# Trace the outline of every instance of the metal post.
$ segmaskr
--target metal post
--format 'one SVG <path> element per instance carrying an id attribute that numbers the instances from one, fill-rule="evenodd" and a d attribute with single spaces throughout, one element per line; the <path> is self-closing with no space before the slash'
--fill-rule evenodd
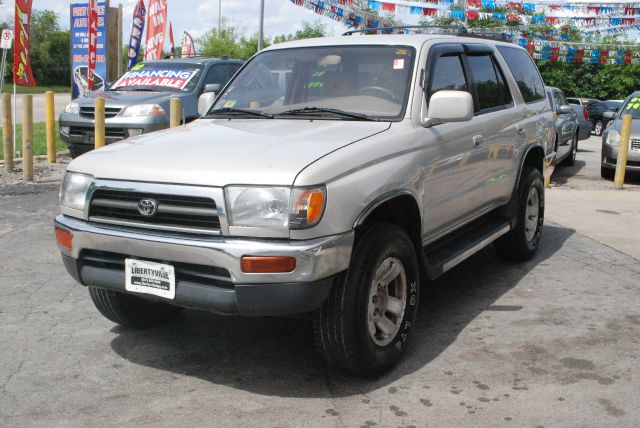
<path id="1" fill-rule="evenodd" d="M 219 10 L 218 29 L 218 37 L 220 37 L 222 28 L 221 26 L 222 24 L 222 19 L 221 10 L 222 10 L 221 6 L 222 0 L 218 0 L 219 6 Z"/>
<path id="2" fill-rule="evenodd" d="M 95 99 L 94 116 L 95 127 L 94 131 L 95 141 L 95 148 L 97 149 L 105 146 L 105 98 L 99 97 Z"/>
<path id="3" fill-rule="evenodd" d="M 23 102 L 22 133 L 22 153 L 23 179 L 26 181 L 33 181 L 33 103 L 33 99 L 32 95 L 23 95 Z"/>
<path id="4" fill-rule="evenodd" d="M 620 141 L 619 145 L 614 180 L 614 187 L 618 190 L 623 190 L 624 181 L 629 148 L 630 137 L 632 122 L 632 115 L 628 114 L 624 114 L 622 117 L 622 125 L 620 135 Z"/>
<path id="5" fill-rule="evenodd" d="M 259 29 L 258 50 L 259 51 L 263 50 L 264 40 L 264 36 L 263 32 L 264 24 L 264 0 L 260 0 L 260 10 Z"/>
<path id="6" fill-rule="evenodd" d="M 180 98 L 172 97 L 170 100 L 170 126 L 171 128 L 180 126 L 180 122 L 181 102 Z"/>
<path id="7" fill-rule="evenodd" d="M 7 49 L 3 49 L 2 62 L 1 68 L 2 67 L 0 82 L 0 93 L 2 93 L 3 86 L 5 75 L 6 58 L 7 54 Z"/>
<path id="8" fill-rule="evenodd" d="M 14 156 L 17 156 L 16 135 L 16 88 L 15 79 L 14 77 L 13 88 L 13 150 Z"/>
<path id="9" fill-rule="evenodd" d="M 55 125 L 54 93 L 48 90 L 45 94 L 45 119 L 46 137 L 47 157 L 49 163 L 56 163 Z"/>
<path id="10" fill-rule="evenodd" d="M 3 150 L 5 171 L 13 172 L 14 166 L 13 155 L 14 153 L 12 144 L 13 136 L 13 130 L 11 106 L 11 93 L 7 93 L 1 95 L 2 105 L 2 116 L 3 138 Z"/>

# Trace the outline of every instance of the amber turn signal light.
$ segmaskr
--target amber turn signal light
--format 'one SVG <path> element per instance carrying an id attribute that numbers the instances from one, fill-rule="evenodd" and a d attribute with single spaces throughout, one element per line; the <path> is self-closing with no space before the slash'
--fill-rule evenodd
<path id="1" fill-rule="evenodd" d="M 72 244 L 73 236 L 71 232 L 57 228 L 55 230 L 56 240 L 58 244 L 62 247 L 69 249 L 73 248 L 72 247 Z"/>
<path id="2" fill-rule="evenodd" d="M 243 273 L 281 273 L 292 272 L 296 266 L 296 260 L 294 257 L 274 256 L 244 256 L 241 260 L 241 268 Z"/>

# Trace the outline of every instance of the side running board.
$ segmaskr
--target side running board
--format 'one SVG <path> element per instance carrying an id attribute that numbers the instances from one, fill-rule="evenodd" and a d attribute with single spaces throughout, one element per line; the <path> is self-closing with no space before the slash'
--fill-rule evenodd
<path id="1" fill-rule="evenodd" d="M 427 275 L 432 279 L 437 278 L 469 257 L 487 246 L 511 230 L 511 225 L 508 220 L 496 218 L 486 218 L 472 223 L 451 234 L 440 239 L 424 248 Z"/>

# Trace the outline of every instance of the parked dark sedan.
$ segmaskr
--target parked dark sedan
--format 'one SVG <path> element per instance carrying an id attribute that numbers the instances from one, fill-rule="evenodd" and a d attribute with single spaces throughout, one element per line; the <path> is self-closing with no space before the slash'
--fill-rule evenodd
<path id="1" fill-rule="evenodd" d="M 596 136 L 601 136 L 608 123 L 611 119 L 603 116 L 603 112 L 617 112 L 621 106 L 623 102 L 611 100 L 613 101 L 599 101 L 588 104 L 587 109 L 590 119 L 593 125 L 593 130 Z"/>
<path id="2" fill-rule="evenodd" d="M 610 126 L 605 129 L 602 139 L 601 164 L 601 177 L 608 179 L 613 178 L 615 171 L 620 143 L 622 122 L 622 116 L 629 113 L 632 117 L 632 121 L 630 139 L 627 155 L 626 172 L 640 173 L 640 90 L 631 94 L 623 103 L 625 106 L 616 113 L 610 112 L 606 114 L 612 122 Z"/>
<path id="3" fill-rule="evenodd" d="M 70 155 L 74 158 L 94 148 L 94 112 L 95 98 L 100 97 L 105 98 L 106 143 L 108 144 L 130 137 L 169 127 L 169 104 L 172 97 L 180 97 L 183 122 L 189 122 L 201 116 L 201 109 L 206 110 L 213 102 L 215 95 L 229 80 L 245 61 L 222 58 L 191 58 L 150 61 L 137 64 L 123 75 L 105 91 L 91 93 L 73 100 L 59 116 L 60 137 L 69 147 Z"/>

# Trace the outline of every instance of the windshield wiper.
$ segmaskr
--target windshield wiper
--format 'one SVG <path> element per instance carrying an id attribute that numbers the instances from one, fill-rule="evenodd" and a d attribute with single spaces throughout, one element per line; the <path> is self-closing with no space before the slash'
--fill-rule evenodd
<path id="1" fill-rule="evenodd" d="M 157 92 L 157 90 L 156 89 L 141 87 L 121 87 L 123 88 L 119 88 L 107 89 L 110 91 L 138 91 L 153 92 Z"/>
<path id="2" fill-rule="evenodd" d="M 284 111 L 278 114 L 278 116 L 295 115 L 311 115 L 321 113 L 327 113 L 335 115 L 340 116 L 346 117 L 354 119 L 370 121 L 380 121 L 379 119 L 370 117 L 364 114 L 352 112 L 348 112 L 343 110 L 331 108 L 317 107 L 303 107 L 305 108 L 295 109 Z"/>
<path id="3" fill-rule="evenodd" d="M 258 111 L 252 110 L 248 110 L 237 108 L 224 107 L 219 109 L 212 110 L 207 113 L 207 116 L 219 114 L 228 115 L 245 115 L 261 117 L 272 119 L 274 116 L 270 114 Z"/>

